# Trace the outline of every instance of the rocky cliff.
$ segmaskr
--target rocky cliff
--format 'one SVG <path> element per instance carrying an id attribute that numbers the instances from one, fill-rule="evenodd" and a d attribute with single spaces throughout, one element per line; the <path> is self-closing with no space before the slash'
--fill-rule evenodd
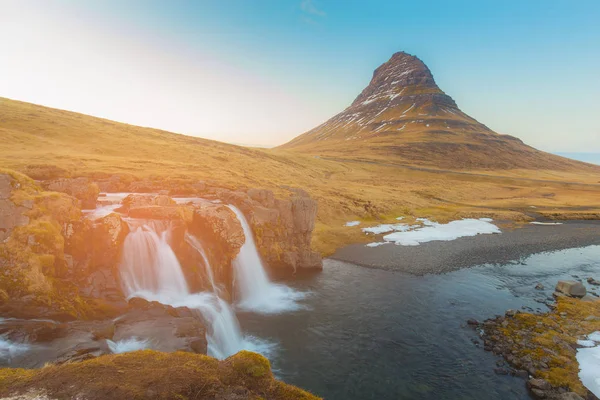
<path id="1" fill-rule="evenodd" d="M 98 184 L 87 179 L 63 178 L 36 182 L 19 173 L 0 173 L 0 265 L 4 273 L 0 282 L 0 310 L 5 316 L 28 317 L 49 317 L 66 320 L 101 317 L 120 312 L 125 305 L 118 269 L 124 240 L 130 229 L 123 217 L 168 221 L 171 226 L 171 244 L 181 263 L 193 291 L 210 289 L 203 258 L 186 235 L 191 233 L 203 244 L 217 284 L 223 288 L 224 298 L 233 299 L 233 277 L 232 263 L 246 239 L 239 220 L 225 204 L 234 204 L 244 213 L 252 229 L 257 247 L 268 268 L 291 272 L 301 269 L 321 269 L 323 264 L 320 255 L 310 249 L 317 211 L 317 202 L 301 189 L 283 188 L 288 194 L 288 198 L 276 198 L 272 191 L 260 189 L 235 190 L 199 183 L 163 190 L 155 186 L 163 183 L 132 181 L 124 190 L 141 186 L 164 194 L 134 194 L 127 196 L 113 213 L 95 218 L 85 218 L 80 209 L 84 204 L 88 207 L 98 199 Z M 205 201 L 176 201 L 165 193 L 184 192 L 189 196 L 203 196 Z M 59 190 L 64 193 L 48 191 L 43 188 Z M 122 182 L 118 179 L 109 178 L 110 182 Z"/>

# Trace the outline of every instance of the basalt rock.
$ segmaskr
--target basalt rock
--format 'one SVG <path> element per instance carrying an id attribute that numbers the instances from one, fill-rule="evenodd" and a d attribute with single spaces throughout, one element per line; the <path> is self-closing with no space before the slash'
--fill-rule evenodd
<path id="1" fill-rule="evenodd" d="M 60 323 L 55 321 L 35 320 L 8 320 L 0 326 L 0 332 L 6 340 L 15 343 L 26 343 L 30 346 L 29 353 L 35 352 L 37 357 L 15 354 L 12 358 L 12 363 L 27 368 L 41 367 L 46 363 L 61 364 L 69 362 L 78 362 L 116 351 L 120 341 L 136 340 L 145 347 L 165 352 L 183 351 L 203 354 L 207 353 L 206 330 L 201 315 L 185 307 L 175 308 L 155 302 L 148 302 L 142 299 L 131 299 L 129 306 L 118 318 L 93 321 L 73 321 Z"/>
<path id="2" fill-rule="evenodd" d="M 246 193 L 221 190 L 218 194 L 219 198 L 237 206 L 245 215 L 254 232 L 256 244 L 262 257 L 270 267 L 288 269 L 295 271 L 302 268 L 317 269 L 322 269 L 322 260 L 320 254 L 311 250 L 310 244 L 317 214 L 317 202 L 301 189 L 288 188 L 292 195 L 287 199 L 279 199 L 275 197 L 272 191 L 261 189 L 250 189 Z"/>
<path id="3" fill-rule="evenodd" d="M 97 185 L 91 182 L 86 178 L 81 177 L 79 178 L 63 178 L 44 182 L 43 185 L 47 190 L 66 193 L 76 198 L 81 201 L 81 207 L 84 209 L 92 209 L 96 207 L 96 203 L 99 193 L 99 189 Z"/>
<path id="4" fill-rule="evenodd" d="M 122 246 L 129 231 L 129 227 L 118 213 L 112 213 L 95 221 L 83 220 L 74 228 L 75 232 L 67 242 L 66 250 L 71 257 L 69 268 L 69 278 L 78 284 L 82 294 L 89 297 L 117 300 L 122 299 L 119 281 L 118 267 L 121 255 Z"/>
<path id="5" fill-rule="evenodd" d="M 195 206 L 192 220 L 188 225 L 188 229 L 191 234 L 202 243 L 212 268 L 216 283 L 226 289 L 222 296 L 228 297 L 226 293 L 231 295 L 233 278 L 232 262 L 236 257 L 245 241 L 244 233 L 241 225 L 234 212 L 224 205 L 207 202 L 203 202 Z M 193 247 L 194 243 L 188 243 L 187 256 L 181 260 L 188 271 L 191 266 L 196 266 L 195 276 L 203 278 L 195 280 L 198 285 L 201 280 L 206 284 L 210 281 L 204 275 L 204 268 L 196 268 L 204 264 L 204 260 Z M 178 256 L 182 253 L 178 252 Z"/>
<path id="6" fill-rule="evenodd" d="M 9 237 L 15 227 L 27 225 L 29 222 L 29 217 L 25 216 L 25 212 L 31 209 L 33 205 L 32 200 L 22 205 L 16 205 L 11 199 L 14 188 L 20 184 L 9 174 L 0 174 L 0 243 Z"/>

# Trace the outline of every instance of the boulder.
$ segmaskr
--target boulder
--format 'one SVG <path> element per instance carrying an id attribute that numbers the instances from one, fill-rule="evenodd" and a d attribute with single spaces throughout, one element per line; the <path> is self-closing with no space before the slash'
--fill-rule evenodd
<path id="1" fill-rule="evenodd" d="M 537 389 L 543 391 L 547 391 L 552 389 L 552 385 L 547 381 L 543 379 L 532 378 L 534 379 L 530 379 L 527 383 L 528 388 L 533 389 Z"/>
<path id="2" fill-rule="evenodd" d="M 600 281 L 597 280 L 591 277 L 590 276 L 587 280 L 588 283 L 595 286 L 600 286 Z"/>
<path id="3" fill-rule="evenodd" d="M 184 351 L 206 354 L 207 350 L 206 331 L 200 315 L 187 308 L 175 308 L 155 302 L 130 301 L 130 311 L 116 320 L 114 334 L 112 338 L 113 343 L 134 338 L 147 343 L 147 347 L 165 352 Z"/>
<path id="4" fill-rule="evenodd" d="M 79 178 L 63 178 L 50 181 L 44 182 L 44 186 L 47 190 L 66 193 L 76 198 L 81 201 L 81 207 L 84 209 L 92 209 L 96 207 L 96 204 L 99 193 L 99 189 L 97 185 L 91 182 L 86 178 L 81 177 Z"/>
<path id="5" fill-rule="evenodd" d="M 585 296 L 587 292 L 585 286 L 581 282 L 575 281 L 559 281 L 555 289 L 558 292 L 567 295 L 567 296 L 581 298 Z"/>

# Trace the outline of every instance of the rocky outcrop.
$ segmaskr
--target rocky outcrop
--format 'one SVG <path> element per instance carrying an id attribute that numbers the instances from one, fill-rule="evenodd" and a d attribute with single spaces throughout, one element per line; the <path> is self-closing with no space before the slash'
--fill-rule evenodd
<path id="1" fill-rule="evenodd" d="M 318 398 L 298 388 L 275 380 L 268 360 L 259 354 L 243 351 L 221 361 L 203 355 L 186 352 L 166 353 L 148 350 L 126 354 L 107 355 L 82 362 L 48 366 L 42 369 L 30 371 L 20 370 L 10 371 L 2 370 L 0 376 L 0 397 L 15 400 L 34 400 L 75 399 L 98 400 L 145 399 L 160 400 L 185 399 L 205 399 L 228 400 L 258 399 L 281 400 L 318 400 Z"/>
<path id="2" fill-rule="evenodd" d="M 195 206 L 192 222 L 188 224 L 188 229 L 194 238 L 188 238 L 188 248 L 187 257 L 183 257 L 183 263 L 188 271 L 190 266 L 203 266 L 205 261 L 195 248 L 194 240 L 199 240 L 205 250 L 214 275 L 214 279 L 217 285 L 224 289 L 222 293 L 223 297 L 231 299 L 234 276 L 232 268 L 232 262 L 238 254 L 245 241 L 244 233 L 241 225 L 232 210 L 223 205 L 207 202 L 203 202 Z M 209 281 L 204 272 L 205 268 L 197 268 L 196 276 L 203 278 L 197 281 L 203 281 L 205 286 Z"/>
<path id="3" fill-rule="evenodd" d="M 322 260 L 319 254 L 311 250 L 311 240 L 317 214 L 317 202 L 301 189 L 287 188 L 291 194 L 288 199 L 276 199 L 272 191 L 261 189 L 251 189 L 246 192 L 235 192 L 223 190 L 217 193 L 220 198 L 237 206 L 246 216 L 251 226 L 255 236 L 257 246 L 263 258 L 271 268 L 287 268 L 294 271 L 301 269 L 322 269 Z"/>
<path id="4" fill-rule="evenodd" d="M 63 178 L 44 182 L 43 184 L 46 189 L 50 191 L 60 192 L 68 194 L 76 198 L 81 201 L 81 208 L 86 209 L 92 209 L 96 207 L 96 203 L 99 193 L 99 188 L 95 183 L 90 182 L 88 178 L 81 177 L 79 178 Z"/>
<path id="5" fill-rule="evenodd" d="M 113 213 L 93 221 L 83 220 L 75 226 L 73 235 L 67 239 L 66 251 L 69 255 L 69 276 L 79 287 L 82 294 L 89 297 L 100 298 L 113 301 L 118 301 L 124 299 L 120 288 L 118 267 L 123 243 L 129 231 L 129 227 L 119 214 Z"/>
<path id="6" fill-rule="evenodd" d="M 577 341 L 600 329 L 600 300 L 586 301 L 566 296 L 560 296 L 552 312 L 541 314 L 532 314 L 509 310 L 502 316 L 487 320 L 483 324 L 475 325 L 477 329 L 483 331 L 484 349 L 502 356 L 509 366 L 505 372 L 528 379 L 527 386 L 533 396 L 540 399 L 577 399 L 582 398 L 593 399 L 597 398 L 584 387 L 579 378 L 579 367 L 576 356 L 580 343 Z"/>
<path id="7" fill-rule="evenodd" d="M 134 297 L 118 318 L 93 321 L 75 321 L 60 323 L 49 320 L 8 320 L 0 325 L 0 335 L 11 343 L 27 343 L 29 347 L 28 353 L 35 352 L 37 357 L 32 357 L 25 352 L 13 354 L 12 363 L 23 367 L 32 368 L 41 367 L 50 362 L 56 364 L 81 361 L 123 350 L 123 344 L 134 339 L 140 348 L 148 348 L 166 352 L 183 351 L 203 354 L 207 353 L 206 331 L 202 318 L 194 311 L 184 307 L 176 308 Z"/>
<path id="8" fill-rule="evenodd" d="M 12 200 L 13 189 L 18 188 L 20 184 L 11 175 L 4 173 L 6 174 L 0 174 L 0 242 L 1 242 L 8 238 L 15 227 L 27 225 L 29 222 L 29 217 L 24 214 L 33 207 L 33 201 L 31 200 L 24 202 L 24 204 L 20 205 L 15 204 Z"/>

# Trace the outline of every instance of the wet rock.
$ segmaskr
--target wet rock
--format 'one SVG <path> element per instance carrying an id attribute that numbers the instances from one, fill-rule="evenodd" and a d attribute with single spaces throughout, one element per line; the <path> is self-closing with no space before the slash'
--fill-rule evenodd
<path id="1" fill-rule="evenodd" d="M 599 286 L 600 286 L 600 281 L 597 280 L 591 277 L 590 276 L 587 280 L 588 283 L 592 285 Z"/>
<path id="2" fill-rule="evenodd" d="M 148 347 L 153 349 L 167 352 L 178 351 L 186 351 L 206 354 L 207 348 L 207 343 L 205 338 L 206 332 L 204 325 L 199 315 L 193 314 L 187 314 L 192 316 L 181 315 L 178 309 L 155 302 L 145 302 L 141 300 L 130 301 L 131 311 L 116 320 L 114 334 L 112 340 L 116 342 L 133 338 L 146 342 Z"/>
<path id="3" fill-rule="evenodd" d="M 192 220 L 187 226 L 189 231 L 202 245 L 212 267 L 215 282 L 224 288 L 223 296 L 228 297 L 232 296 L 233 268 L 233 263 L 246 239 L 240 222 L 233 211 L 224 205 L 207 202 L 203 202 L 195 206 Z M 195 248 L 193 243 L 186 242 L 187 246 L 175 250 L 181 261 L 190 283 L 198 289 L 208 289 L 209 279 L 205 274 L 204 268 L 197 268 L 204 265 L 204 260 Z"/>
<path id="4" fill-rule="evenodd" d="M 468 321 L 467 319 L 467 324 L 472 326 L 476 326 L 479 325 L 479 322 L 475 319 L 469 319 Z"/>
<path id="5" fill-rule="evenodd" d="M 76 198 L 81 201 L 81 207 L 84 209 L 91 209 L 95 208 L 99 193 L 99 189 L 97 185 L 86 178 L 81 177 L 79 178 L 63 178 L 44 182 L 43 185 L 47 190 L 66 193 Z"/>
<path id="6" fill-rule="evenodd" d="M 563 393 L 558 396 L 557 399 L 560 400 L 584 400 L 584 398 L 573 392 L 566 392 L 568 393 Z"/>
<path id="7" fill-rule="evenodd" d="M 545 392 L 542 390 L 536 388 L 532 388 L 531 390 L 530 388 L 531 393 L 537 398 L 543 399 L 547 397 L 546 392 Z"/>
<path id="8" fill-rule="evenodd" d="M 537 283 L 535 287 L 536 290 L 544 290 L 545 288 L 543 284 L 539 283 Z"/>
<path id="9" fill-rule="evenodd" d="M 509 371 L 507 369 L 503 368 L 495 368 L 494 370 L 495 374 L 500 375 L 508 375 L 509 373 Z"/>
<path id="10" fill-rule="evenodd" d="M 531 379 L 527 382 L 527 384 L 528 388 L 533 389 L 537 389 L 543 391 L 547 391 L 552 389 L 552 388 L 551 384 L 547 381 L 543 379 L 535 378 Z"/>
<path id="11" fill-rule="evenodd" d="M 559 281 L 555 289 L 557 293 L 558 292 L 571 297 L 576 297 L 580 298 L 586 296 L 586 289 L 581 282 L 575 281 Z"/>
<path id="12" fill-rule="evenodd" d="M 505 314 L 506 317 L 513 317 L 519 313 L 519 311 L 517 310 L 512 310 L 510 309 L 506 311 Z"/>
<path id="13" fill-rule="evenodd" d="M 525 370 L 518 370 L 514 372 L 514 376 L 517 377 L 524 379 L 528 379 L 529 377 L 529 373 Z"/>

